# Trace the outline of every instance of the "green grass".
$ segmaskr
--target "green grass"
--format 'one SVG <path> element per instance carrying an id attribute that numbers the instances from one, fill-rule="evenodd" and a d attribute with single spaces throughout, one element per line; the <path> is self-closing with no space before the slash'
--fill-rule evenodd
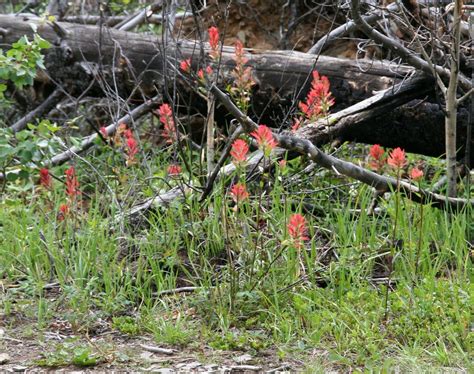
<path id="1" fill-rule="evenodd" d="M 384 277 L 392 248 L 395 205 L 393 197 L 381 202 L 382 214 L 369 216 L 366 212 L 373 194 L 369 188 L 317 171 L 318 175 L 300 175 L 292 182 L 287 176 L 274 179 L 272 192 L 264 192 L 258 183 L 248 184 L 253 197 L 236 211 L 231 206 L 224 181 L 219 182 L 211 196 L 203 203 L 198 202 L 198 194 L 154 211 L 140 225 L 118 224 L 112 219 L 118 208 L 102 184 L 84 171 L 77 172 L 90 199 L 88 205 L 64 221 L 56 220 L 57 208 L 62 201 L 61 186 L 47 194 L 36 191 L 33 199 L 10 189 L 0 208 L 0 276 L 3 287 L 0 303 L 4 326 L 17 326 L 25 318 L 44 330 L 58 316 L 68 321 L 77 333 L 87 334 L 99 319 L 108 321 L 111 329 L 133 336 L 148 334 L 161 344 L 192 347 L 204 343 L 217 350 L 240 350 L 255 353 L 274 348 L 280 357 L 301 357 L 310 371 L 334 365 L 343 368 L 406 370 L 458 367 L 472 370 L 473 332 L 473 274 L 468 237 L 473 231 L 471 210 L 452 215 L 425 205 L 421 232 L 419 206 L 402 197 L 395 239 L 403 242 L 396 250 L 392 289 L 388 294 L 388 310 L 384 306 L 386 287 Z M 306 213 L 311 240 L 300 253 L 290 244 L 286 227 L 289 216 L 300 209 L 303 201 L 319 206 L 324 213 L 316 216 Z M 99 358 L 85 348 L 60 347 L 40 362 L 44 366 L 93 365 Z M 125 207 L 140 199 L 127 182 L 141 180 L 139 169 L 121 177 L 108 179 L 109 186 Z M 143 197 L 168 187 L 162 179 L 156 178 L 144 185 L 131 184 Z M 183 286 L 198 286 L 194 293 L 164 295 L 160 292 Z M 318 358 L 307 355 L 314 349 L 327 353 Z M 297 159 L 290 166 L 290 174 L 300 166 Z M 50 295 L 50 284 L 57 284 L 55 296 Z"/>

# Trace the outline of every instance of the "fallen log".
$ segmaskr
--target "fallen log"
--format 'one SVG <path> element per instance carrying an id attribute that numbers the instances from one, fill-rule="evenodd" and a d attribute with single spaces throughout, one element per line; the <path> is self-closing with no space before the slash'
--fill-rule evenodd
<path id="1" fill-rule="evenodd" d="M 103 27 L 65 23 L 47 23 L 35 17 L 0 15 L 2 30 L 0 40 L 7 47 L 24 35 L 32 37 L 33 31 L 30 24 L 34 24 L 40 35 L 55 45 L 46 54 L 47 73 L 68 92 L 79 94 L 88 89 L 88 95 L 109 96 L 104 87 L 114 87 L 116 94 L 126 98 L 132 95 L 140 102 L 158 92 L 167 97 L 164 93 L 176 77 L 180 83 L 178 93 L 191 107 L 200 104 L 187 100 L 195 86 L 185 84 L 178 72 L 179 60 L 192 58 L 193 70 L 208 64 L 200 57 L 206 55 L 207 45 L 197 41 L 181 40 L 167 44 L 162 42 L 159 36 L 126 32 Z M 334 111 L 344 109 L 372 96 L 374 92 L 390 88 L 415 72 L 413 68 L 401 65 L 393 65 L 386 61 L 356 61 L 289 51 L 267 51 L 247 50 L 248 65 L 252 67 L 257 85 L 254 89 L 250 115 L 266 124 L 289 124 L 288 115 L 304 97 L 310 82 L 310 72 L 315 69 L 330 79 L 332 93 L 336 100 Z M 444 115 L 441 106 L 435 102 L 434 92 L 426 87 L 417 92 L 412 90 L 410 99 L 418 99 L 415 105 L 409 104 L 398 95 L 393 95 L 393 102 L 386 101 L 382 109 L 367 113 L 362 120 L 352 121 L 358 126 L 343 126 L 339 124 L 337 136 L 340 141 L 354 140 L 367 143 L 378 143 L 387 147 L 401 146 L 408 151 L 433 156 L 441 156 L 444 152 Z M 220 68 L 222 81 L 218 85 L 222 87 L 232 79 L 230 73 L 234 65 L 234 48 L 223 46 Z M 460 107 L 458 116 L 459 156 L 464 153 L 468 121 L 468 109 Z M 320 145 L 330 140 L 320 128 L 308 127 L 306 138 Z M 424 85 L 434 89 L 434 84 L 427 77 Z M 471 155 L 471 165 L 474 161 L 474 155 Z"/>

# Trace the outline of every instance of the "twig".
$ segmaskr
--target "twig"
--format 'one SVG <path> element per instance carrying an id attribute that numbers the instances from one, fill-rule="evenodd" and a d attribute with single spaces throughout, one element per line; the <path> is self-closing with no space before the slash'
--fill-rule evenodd
<path id="1" fill-rule="evenodd" d="M 198 290 L 202 289 L 202 287 L 189 286 L 187 287 L 181 287 L 173 289 L 168 290 L 164 290 L 157 293 L 158 296 L 165 295 L 180 293 L 189 293 L 194 292 Z"/>
<path id="2" fill-rule="evenodd" d="M 354 21 L 359 29 L 369 37 L 382 44 L 415 68 L 419 69 L 426 73 L 431 74 L 432 70 L 430 69 L 433 67 L 437 74 L 447 82 L 450 78 L 450 70 L 438 65 L 433 64 L 431 68 L 429 63 L 421 58 L 411 50 L 405 47 L 402 43 L 379 32 L 367 23 L 361 15 L 359 10 L 360 4 L 360 0 L 351 0 L 351 10 Z M 459 85 L 466 93 L 472 88 L 472 84 L 469 79 L 460 73 L 459 76 Z"/>
<path id="3" fill-rule="evenodd" d="M 231 372 L 234 371 L 258 371 L 262 370 L 262 367 L 260 366 L 248 365 L 236 365 L 230 367 Z"/>
<path id="4" fill-rule="evenodd" d="M 153 346 L 142 344 L 140 344 L 140 347 L 150 352 L 157 353 L 161 354 L 172 355 L 177 352 L 176 351 L 176 350 L 165 348 L 164 348 Z"/>
<path id="5" fill-rule="evenodd" d="M 208 196 L 212 189 L 215 180 L 220 170 L 230 153 L 233 142 L 244 132 L 243 127 L 239 125 L 232 135 L 230 136 L 217 164 L 212 172 L 209 176 L 204 190 L 199 200 L 202 201 Z"/>
<path id="6" fill-rule="evenodd" d="M 317 43 L 310 48 L 307 53 L 317 55 L 323 52 L 333 41 L 337 40 L 346 35 L 354 31 L 357 27 L 356 23 L 352 19 L 344 24 L 336 28 L 323 37 L 319 39 Z M 372 24 L 382 18 L 384 14 L 384 10 L 362 17 L 368 24 Z M 388 5 L 385 11 L 394 11 L 398 9 L 398 3 L 393 3 Z"/>
<path id="7" fill-rule="evenodd" d="M 54 92 L 47 97 L 44 101 L 33 110 L 25 116 L 9 127 L 15 133 L 20 131 L 26 128 L 27 124 L 33 121 L 37 118 L 39 118 L 46 112 L 53 108 L 64 96 L 64 92 L 58 87 Z"/>

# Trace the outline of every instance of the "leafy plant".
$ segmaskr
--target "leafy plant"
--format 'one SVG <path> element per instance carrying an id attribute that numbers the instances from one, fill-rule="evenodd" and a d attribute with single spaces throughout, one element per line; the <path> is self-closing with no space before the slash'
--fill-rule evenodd
<path id="1" fill-rule="evenodd" d="M 7 171 L 8 167 L 12 169 L 6 175 L 6 181 L 13 181 L 20 179 L 27 180 L 31 175 L 33 170 L 41 164 L 43 160 L 48 158 L 60 149 L 58 139 L 54 135 L 59 129 L 56 125 L 47 120 L 43 120 L 36 124 L 29 124 L 27 129 L 14 133 L 9 128 L 0 128 L 0 167 L 2 171 Z"/>
<path id="2" fill-rule="evenodd" d="M 31 85 L 36 75 L 37 68 L 45 69 L 44 62 L 44 57 L 41 53 L 42 50 L 50 48 L 50 43 L 42 38 L 36 33 L 32 42 L 25 35 L 16 42 L 12 44 L 12 48 L 5 53 L 0 49 L 0 80 L 8 80 L 14 83 L 16 87 L 21 89 L 26 85 Z M 0 82 L 0 100 L 4 97 L 4 92 L 7 88 L 6 84 Z"/>

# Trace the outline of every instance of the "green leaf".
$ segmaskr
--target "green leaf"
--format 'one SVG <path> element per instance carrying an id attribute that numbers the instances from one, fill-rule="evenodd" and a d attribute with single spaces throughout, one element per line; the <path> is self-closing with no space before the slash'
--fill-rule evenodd
<path id="1" fill-rule="evenodd" d="M 7 181 L 8 181 L 12 182 L 17 180 L 19 177 L 20 176 L 16 173 L 7 173 L 6 176 Z"/>
<path id="2" fill-rule="evenodd" d="M 24 164 L 30 162 L 33 158 L 33 154 L 31 151 L 27 150 L 24 150 L 20 151 L 18 156 L 21 163 Z"/>
<path id="3" fill-rule="evenodd" d="M 30 173 L 26 170 L 22 169 L 18 174 L 18 177 L 21 179 L 27 180 L 30 177 Z"/>
<path id="4" fill-rule="evenodd" d="M 51 47 L 51 44 L 46 40 L 40 37 L 38 37 L 38 40 L 37 40 L 39 48 L 42 49 L 47 49 Z"/>
<path id="5" fill-rule="evenodd" d="M 48 140 L 44 139 L 43 139 L 36 143 L 36 145 L 40 148 L 44 148 L 48 147 L 49 143 Z"/>

